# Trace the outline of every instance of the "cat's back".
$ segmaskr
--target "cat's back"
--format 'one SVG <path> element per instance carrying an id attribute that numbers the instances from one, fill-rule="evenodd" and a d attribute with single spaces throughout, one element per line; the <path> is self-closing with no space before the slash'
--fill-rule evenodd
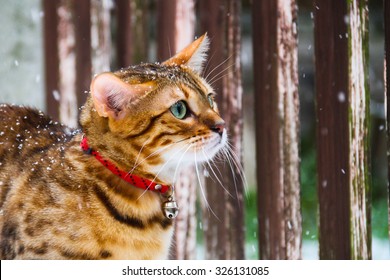
<path id="1" fill-rule="evenodd" d="M 34 221 L 32 217 L 42 220 L 45 215 L 41 214 L 49 207 L 48 198 L 56 188 L 47 184 L 48 180 L 53 182 L 54 176 L 43 171 L 49 168 L 48 162 L 60 159 L 61 154 L 76 132 L 55 121 L 40 111 L 26 107 L 0 104 L 0 258 L 9 259 L 17 258 L 19 254 L 23 254 L 24 245 L 18 248 L 15 244 L 22 240 L 29 245 L 33 239 L 27 234 L 33 235 L 32 226 Z M 42 223 L 35 228 L 42 229 Z"/>
<path id="2" fill-rule="evenodd" d="M 66 142 L 71 139 L 73 131 L 67 127 L 51 119 L 42 112 L 37 110 L 25 107 L 2 104 L 0 106 L 0 171 L 2 165 L 8 160 L 12 159 L 13 161 L 22 160 L 26 157 L 48 148 L 51 145 L 62 142 Z"/>
<path id="3" fill-rule="evenodd" d="M 35 171 L 37 165 L 43 163 L 42 160 L 47 157 L 47 152 L 52 148 L 57 149 L 62 149 L 64 144 L 68 142 L 72 137 L 73 133 L 71 129 L 57 122 L 52 121 L 51 119 L 40 111 L 26 107 L 0 104 L 0 206 L 1 212 L 7 197 L 7 195 L 12 188 L 12 182 Z"/>

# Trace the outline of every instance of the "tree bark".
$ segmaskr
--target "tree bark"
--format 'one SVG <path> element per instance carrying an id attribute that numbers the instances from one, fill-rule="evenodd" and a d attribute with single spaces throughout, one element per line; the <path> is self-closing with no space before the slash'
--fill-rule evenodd
<path id="1" fill-rule="evenodd" d="M 371 185 L 370 181 L 369 150 L 369 101 L 368 78 L 368 24 L 367 1 L 363 0 L 343 1 L 330 1 L 326 2 L 317 0 L 315 4 L 315 46 L 316 68 L 317 116 L 318 125 L 317 132 L 318 189 L 320 208 L 320 259 L 371 259 L 370 193 Z"/>
<path id="2" fill-rule="evenodd" d="M 242 165 L 242 94 L 241 64 L 240 59 L 241 51 L 240 22 L 241 2 L 232 0 L 209 1 L 203 0 L 200 3 L 201 28 L 203 32 L 207 32 L 211 39 L 209 60 L 205 75 L 217 93 L 216 97 L 220 112 L 226 123 L 231 147 L 229 152 L 224 151 L 225 163 L 215 163 L 217 171 L 209 170 L 205 173 L 210 175 L 206 180 L 205 193 L 202 198 L 203 206 L 203 225 L 206 248 L 206 259 L 245 259 L 245 253 L 244 202 L 243 198 L 244 184 Z M 219 177 L 218 179 L 211 177 Z"/>
<path id="3" fill-rule="evenodd" d="M 65 124 L 71 127 L 77 127 L 78 113 L 78 105 L 76 93 L 76 73 L 75 32 L 72 7 L 72 1 L 61 0 L 57 11 L 59 19 L 58 26 L 58 41 L 55 43 L 58 44 L 59 60 L 59 90 L 57 93 L 55 98 L 59 101 L 59 107 L 60 121 Z"/>
<path id="4" fill-rule="evenodd" d="M 177 0 L 166 2 L 158 2 L 159 26 L 158 56 L 160 61 L 166 60 L 172 55 L 179 51 L 192 42 L 194 38 L 195 28 L 195 20 L 194 1 L 182 0 Z M 175 183 L 175 191 L 180 211 L 175 223 L 175 232 L 171 257 L 173 259 L 194 259 L 196 255 L 196 194 L 197 180 L 194 167 L 189 167 L 181 171 Z"/>
<path id="5" fill-rule="evenodd" d="M 370 98 L 368 72 L 368 0 L 355 0 L 353 1 L 348 1 L 349 19 L 350 24 L 349 29 L 349 64 L 350 118 L 350 133 L 349 137 L 350 149 L 349 161 L 351 174 L 349 179 L 351 199 L 351 239 L 352 243 L 351 254 L 352 259 L 371 259 L 372 255 L 371 250 L 371 187 L 370 152 L 370 134 L 369 130 L 370 114 Z"/>
<path id="6" fill-rule="evenodd" d="M 148 55 L 148 36 L 149 34 L 148 29 L 149 25 L 148 11 L 149 0 L 116 0 L 117 24 L 117 30 L 118 34 L 117 39 L 117 64 L 118 68 L 125 67 L 145 61 L 147 61 Z"/>
<path id="7" fill-rule="evenodd" d="M 46 105 L 46 110 L 49 115 L 54 119 L 58 121 L 59 119 L 59 56 L 57 40 L 58 40 L 58 29 L 57 31 L 58 21 L 57 11 L 60 0 L 43 0 L 44 18 L 44 43 L 45 57 L 44 55 L 45 63 L 45 83 Z"/>
<path id="8" fill-rule="evenodd" d="M 384 74 L 385 82 L 385 99 L 387 127 L 387 147 L 388 169 L 388 209 L 389 207 L 388 214 L 388 221 L 389 237 L 390 235 L 390 182 L 389 184 L 390 178 L 390 112 L 390 100 L 389 96 L 390 90 L 390 70 L 388 65 L 390 64 L 390 1 L 386 0 L 384 2 L 384 17 L 385 39 L 385 76 Z"/>
<path id="9" fill-rule="evenodd" d="M 299 157 L 299 108 L 297 58 L 297 32 L 296 28 L 297 14 L 296 0 L 279 0 L 277 1 L 253 1 L 253 10 L 254 66 L 256 120 L 258 200 L 259 224 L 259 246 L 261 259 L 301 259 L 302 233 L 300 202 Z"/>
<path id="10" fill-rule="evenodd" d="M 91 0 L 91 30 L 92 64 L 92 73 L 95 74 L 111 70 L 110 69 L 111 47 L 111 33 L 110 28 L 111 18 L 110 14 L 111 8 L 110 0 Z"/>
<path id="11" fill-rule="evenodd" d="M 49 115 L 67 125 L 73 127 L 78 127 L 78 119 L 79 107 L 84 104 L 87 96 L 86 91 L 88 90 L 91 79 L 91 46 L 90 1 L 70 1 L 61 0 L 57 1 L 44 1 L 45 19 L 45 51 L 46 95 L 47 111 Z"/>
<path id="12" fill-rule="evenodd" d="M 90 86 L 92 75 L 91 44 L 91 0 L 76 1 L 73 1 L 73 16 L 75 40 L 75 68 L 76 75 L 75 82 L 75 92 L 77 103 L 76 107 L 77 113 L 79 112 L 79 108 L 86 102 L 87 96 Z M 78 123 L 78 113 L 75 121 Z"/>
<path id="13" fill-rule="evenodd" d="M 176 27 L 176 10 L 177 0 L 173 0 L 169 1 L 157 1 L 157 12 L 158 22 L 157 29 L 158 33 L 157 35 L 158 43 L 157 54 L 157 58 L 159 61 L 163 61 L 175 54 L 176 50 L 172 50 L 175 46 L 176 35 L 173 31 Z"/>

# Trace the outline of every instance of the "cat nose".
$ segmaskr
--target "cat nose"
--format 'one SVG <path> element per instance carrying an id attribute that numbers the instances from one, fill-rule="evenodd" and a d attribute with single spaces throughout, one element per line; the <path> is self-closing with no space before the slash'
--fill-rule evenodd
<path id="1" fill-rule="evenodd" d="M 224 128 L 225 128 L 225 122 L 223 121 L 221 122 L 220 122 L 216 124 L 214 124 L 211 128 L 211 130 L 217 133 L 222 136 Z"/>

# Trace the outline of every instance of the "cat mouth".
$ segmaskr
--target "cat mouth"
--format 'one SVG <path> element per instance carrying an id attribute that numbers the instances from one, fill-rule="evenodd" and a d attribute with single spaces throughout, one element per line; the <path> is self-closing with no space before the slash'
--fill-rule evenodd
<path id="1" fill-rule="evenodd" d="M 188 164 L 199 163 L 206 162 L 212 160 L 227 144 L 227 134 L 225 130 L 222 134 L 213 133 L 207 136 L 200 136 L 195 138 L 191 138 L 191 142 L 184 143 L 179 147 L 168 152 L 164 154 L 164 159 L 168 166 L 172 165 L 175 167 L 183 165 L 184 167 Z"/>
<path id="2" fill-rule="evenodd" d="M 225 129 L 222 134 L 214 134 L 207 138 L 202 138 L 202 140 L 198 144 L 194 146 L 194 152 L 196 155 L 196 161 L 199 162 L 203 162 L 212 160 L 212 159 L 220 150 L 224 148 L 227 143 L 227 134 Z"/>

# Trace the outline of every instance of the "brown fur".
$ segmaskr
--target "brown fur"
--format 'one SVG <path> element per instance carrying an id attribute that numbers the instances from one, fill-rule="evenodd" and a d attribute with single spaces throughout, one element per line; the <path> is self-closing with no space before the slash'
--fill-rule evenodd
<path id="1" fill-rule="evenodd" d="M 167 257 L 172 231 L 172 221 L 164 217 L 161 206 L 164 199 L 157 193 L 138 189 L 113 174 L 92 156 L 83 152 L 80 147 L 83 132 L 87 136 L 90 146 L 122 169 L 163 184 L 173 184 L 172 171 L 183 162 L 192 161 L 192 155 L 206 161 L 223 145 L 222 121 L 215 106 L 211 107 L 207 96 L 213 91 L 199 75 L 201 69 L 197 66 L 191 67 L 191 60 L 200 48 L 201 38 L 182 52 L 182 61 L 179 54 L 162 64 L 144 64 L 97 76 L 91 84 L 91 94 L 82 111 L 80 120 L 82 131 L 73 130 L 52 121 L 40 112 L 22 107 L 2 105 L 0 109 L 0 259 L 162 259 Z M 184 100 L 188 106 L 188 117 L 177 120 L 169 108 L 179 100 Z"/>

